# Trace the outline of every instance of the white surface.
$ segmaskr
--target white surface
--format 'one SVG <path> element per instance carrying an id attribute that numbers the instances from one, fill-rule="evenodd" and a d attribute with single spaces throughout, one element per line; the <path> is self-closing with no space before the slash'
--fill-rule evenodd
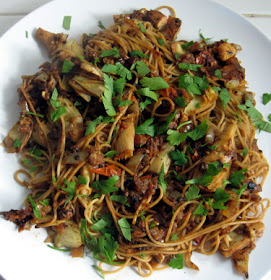
<path id="1" fill-rule="evenodd" d="M 70 37 L 78 38 L 81 33 L 98 31 L 97 22 L 101 19 L 106 26 L 112 22 L 112 14 L 130 11 L 135 8 L 153 8 L 163 4 L 168 4 L 175 8 L 178 16 L 183 20 L 181 37 L 187 39 L 197 39 L 200 28 L 204 35 L 216 39 L 226 38 L 243 46 L 243 51 L 238 55 L 246 69 L 249 88 L 257 93 L 258 109 L 266 115 L 270 112 L 270 105 L 264 106 L 260 103 L 262 93 L 271 91 L 270 81 L 271 69 L 269 65 L 271 60 L 271 44 L 268 39 L 242 18 L 221 6 L 202 0 L 195 1 L 157 0 L 150 4 L 144 0 L 133 2 L 122 0 L 115 2 L 108 0 L 99 0 L 93 8 L 89 0 L 66 1 L 54 1 L 26 17 L 0 39 L 0 142 L 18 116 L 16 88 L 20 83 L 20 75 L 35 73 L 39 65 L 48 58 L 43 49 L 41 49 L 31 35 L 38 26 L 56 32 L 66 32 L 62 28 L 62 20 L 64 15 L 72 15 Z M 0 273 L 8 280 L 26 279 L 30 280 L 57 279 L 100 279 L 91 268 L 92 261 L 89 257 L 82 259 L 72 259 L 65 253 L 52 250 L 44 245 L 45 233 L 37 229 L 27 232 L 17 233 L 15 226 L 11 223 L 0 219 Z M 181 271 L 169 269 L 156 273 L 148 279 L 165 279 L 169 276 L 173 279 L 194 279 L 207 280 L 218 279 L 222 280 L 231 279 L 240 280 L 244 278 L 234 272 L 231 261 L 223 259 L 220 255 L 210 256 L 196 255 L 192 258 L 200 268 L 200 272 L 185 269 Z M 1 172 L 0 191 L 0 211 L 20 208 L 25 191 L 13 181 L 13 173 L 17 167 L 15 155 L 7 155 L 0 146 L 0 168 Z M 270 270 L 269 253 L 271 249 L 271 218 L 270 210 L 265 220 L 266 230 L 264 237 L 257 242 L 257 248 L 252 252 L 250 260 L 250 280 L 270 279 Z M 260 132 L 260 146 L 268 156 L 270 161 L 271 150 L 270 141 L 270 134 Z M 132 269 L 127 269 L 119 274 L 114 274 L 106 279 L 141 279 Z M 19 9 L 21 1 L 8 1 L 17 3 L 16 12 L 29 11 L 38 3 L 43 3 L 48 1 L 24 1 L 32 4 L 24 6 L 23 10 Z M 265 196 L 271 197 L 271 176 L 269 176 L 263 192 Z M 1 1 L 1 5 L 10 13 L 9 6 Z M 29 31 L 29 39 L 25 38 L 25 30 Z M 268 7 L 269 2 L 260 0 Z M 217 0 L 222 3 L 227 1 Z"/>

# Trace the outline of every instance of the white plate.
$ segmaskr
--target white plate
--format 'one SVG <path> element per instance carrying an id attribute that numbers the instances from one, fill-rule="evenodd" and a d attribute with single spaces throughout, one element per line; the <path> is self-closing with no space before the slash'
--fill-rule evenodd
<path id="1" fill-rule="evenodd" d="M 39 27 L 55 32 L 66 32 L 62 27 L 63 16 L 72 14 L 70 37 L 79 38 L 82 33 L 97 32 L 97 23 L 100 19 L 107 27 L 112 21 L 112 15 L 131 11 L 142 7 L 153 8 L 163 5 L 169 5 L 175 8 L 177 15 L 183 22 L 180 37 L 188 40 L 193 39 L 197 41 L 200 28 L 205 36 L 211 37 L 215 40 L 226 38 L 242 46 L 244 50 L 237 56 L 242 60 L 242 64 L 246 69 L 246 76 L 250 90 L 256 92 L 257 108 L 266 116 L 271 112 L 270 104 L 263 106 L 261 100 L 263 92 L 271 92 L 270 80 L 271 74 L 271 42 L 246 20 L 233 12 L 213 2 L 190 0 L 162 0 L 151 1 L 141 0 L 134 1 L 120 0 L 116 1 L 100 0 L 94 2 L 87 0 L 81 0 L 73 1 L 61 0 L 51 2 L 28 15 L 8 31 L 0 40 L 0 141 L 2 141 L 9 129 L 18 117 L 18 112 L 16 88 L 21 84 L 20 76 L 24 74 L 32 74 L 36 72 L 39 65 L 49 59 L 45 51 L 33 38 L 34 30 Z M 30 280 L 43 279 L 100 279 L 91 266 L 93 260 L 88 257 L 81 259 L 72 259 L 68 254 L 50 249 L 43 242 L 46 236 L 44 231 L 36 229 L 19 233 L 13 224 L 0 218 L 0 274 L 8 280 L 26 279 Z M 186 269 L 180 270 L 167 269 L 153 274 L 149 279 L 165 279 L 169 277 L 173 279 L 221 279 L 244 279 L 239 274 L 235 273 L 230 260 L 222 258 L 219 254 L 209 256 L 194 254 L 193 259 L 200 268 L 199 272 Z M 26 190 L 16 184 L 13 179 L 13 173 L 18 167 L 18 160 L 16 155 L 7 155 L 0 146 L 0 168 L 1 172 L 0 189 L 0 210 L 19 209 L 26 194 Z M 250 280 L 271 279 L 271 265 L 269 261 L 271 246 L 271 210 L 265 218 L 266 230 L 264 236 L 257 243 L 257 247 L 251 254 L 249 266 Z M 261 132 L 259 136 L 259 144 L 271 163 L 270 133 Z M 107 277 L 107 279 L 141 279 L 133 269 L 126 269 L 121 272 Z M 270 174 L 263 191 L 265 197 L 271 197 Z M 26 29 L 29 34 L 29 38 L 24 37 Z"/>

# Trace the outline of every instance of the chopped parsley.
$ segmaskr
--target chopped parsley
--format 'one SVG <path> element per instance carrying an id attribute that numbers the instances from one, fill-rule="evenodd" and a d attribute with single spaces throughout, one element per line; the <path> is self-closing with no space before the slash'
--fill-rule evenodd
<path id="1" fill-rule="evenodd" d="M 193 215 L 206 216 L 208 212 L 208 210 L 203 206 L 203 202 L 201 201 L 200 203 L 195 210 L 194 209 Z"/>
<path id="2" fill-rule="evenodd" d="M 120 227 L 120 229 L 122 233 L 126 240 L 131 241 L 131 230 L 130 225 L 126 218 L 124 217 L 119 220 L 118 219 L 118 223 Z"/>
<path id="3" fill-rule="evenodd" d="M 245 175 L 244 174 L 249 170 L 245 169 L 241 169 L 237 171 L 236 172 L 231 174 L 229 180 L 234 187 L 237 187 L 242 184 L 242 183 L 245 179 Z"/>
<path id="4" fill-rule="evenodd" d="M 75 189 L 76 183 L 72 181 L 73 182 L 69 182 L 65 179 L 64 178 L 64 183 L 67 187 L 66 188 L 62 188 L 63 191 L 67 192 L 68 196 L 68 197 L 64 205 L 64 207 L 72 200 L 75 194 Z"/>
<path id="5" fill-rule="evenodd" d="M 113 88 L 113 78 L 109 76 L 106 74 L 104 74 L 104 80 L 105 90 L 102 96 L 102 101 L 107 114 L 110 116 L 115 116 L 116 114 L 116 112 L 113 106 L 112 99 L 114 91 Z"/>
<path id="6" fill-rule="evenodd" d="M 118 183 L 119 179 L 119 176 L 113 176 L 106 180 L 104 180 L 96 181 L 91 183 L 92 188 L 98 191 L 101 191 L 102 194 L 107 194 L 118 190 L 118 187 L 114 186 Z"/>
<path id="7" fill-rule="evenodd" d="M 180 150 L 176 150 L 176 151 L 169 152 L 171 153 L 169 154 L 172 160 L 174 160 L 174 164 L 179 166 L 183 166 L 182 165 L 187 163 L 188 162 L 187 157 L 185 154 L 186 153 L 181 152 Z"/>
<path id="8" fill-rule="evenodd" d="M 245 157 L 248 153 L 248 149 L 246 148 L 244 148 L 240 153 L 241 156 Z"/>
<path id="9" fill-rule="evenodd" d="M 185 195 L 188 201 L 198 198 L 199 198 L 202 196 L 198 193 L 200 193 L 200 191 L 199 187 L 198 187 L 195 185 L 191 185 L 185 193 Z"/>
<path id="10" fill-rule="evenodd" d="M 28 196 L 28 199 L 30 203 L 35 217 L 39 219 L 41 218 L 41 214 L 38 207 L 37 206 L 37 205 L 31 196 Z"/>
<path id="11" fill-rule="evenodd" d="M 144 54 L 143 52 L 136 50 L 134 50 L 130 53 L 131 57 L 136 56 L 140 57 L 141 58 L 148 58 L 149 56 Z"/>
<path id="12" fill-rule="evenodd" d="M 65 59 L 64 59 L 62 67 L 61 73 L 69 73 L 72 69 L 74 67 L 74 63 L 72 61 Z"/>
<path id="13" fill-rule="evenodd" d="M 219 94 L 219 97 L 221 101 L 223 109 L 225 109 L 226 105 L 229 103 L 230 99 L 230 95 L 227 89 L 225 88 L 223 88 Z"/>
<path id="14" fill-rule="evenodd" d="M 47 247 L 51 248 L 52 249 L 60 251 L 65 252 L 71 251 L 71 249 L 67 248 L 59 248 L 48 244 Z"/>
<path id="15" fill-rule="evenodd" d="M 166 132 L 167 131 L 170 124 L 172 122 L 176 115 L 177 111 L 175 111 L 175 112 L 168 116 L 167 117 L 165 121 L 165 123 L 160 126 L 157 127 L 157 134 L 160 135 Z"/>
<path id="16" fill-rule="evenodd" d="M 165 44 L 164 40 L 163 40 L 160 38 L 157 39 L 157 40 L 159 44 L 159 45 L 164 46 Z"/>
<path id="17" fill-rule="evenodd" d="M 247 185 L 243 185 L 240 189 L 232 189 L 232 191 L 233 191 L 238 195 L 238 199 L 240 199 L 240 198 L 247 187 Z"/>
<path id="18" fill-rule="evenodd" d="M 103 122 L 107 123 L 114 122 L 115 120 L 115 119 L 111 117 L 106 117 L 100 116 L 98 117 L 94 120 L 88 123 L 87 125 L 85 134 L 86 136 L 94 133 L 97 126 L 98 125 L 102 123 Z"/>
<path id="19" fill-rule="evenodd" d="M 147 87 L 151 90 L 158 90 L 162 89 L 169 88 L 169 85 L 163 78 L 159 77 L 155 77 L 147 78 L 149 77 L 145 77 L 141 79 L 140 82 L 143 87 Z"/>
<path id="20" fill-rule="evenodd" d="M 155 133 L 155 126 L 152 124 L 154 120 L 154 118 L 150 118 L 152 119 L 148 119 L 143 123 L 137 127 L 135 129 L 135 133 L 140 135 L 142 134 L 146 134 L 152 136 L 150 137 L 154 137 Z"/>
<path id="21" fill-rule="evenodd" d="M 191 139 L 195 141 L 200 139 L 201 138 L 205 135 L 207 131 L 209 126 L 208 125 L 206 120 L 203 120 L 199 126 L 198 126 L 193 130 L 188 132 L 187 134 Z"/>
<path id="22" fill-rule="evenodd" d="M 103 155 L 106 157 L 110 157 L 109 158 L 113 159 L 114 157 L 117 153 L 117 151 L 113 150 L 109 151 Z"/>
<path id="23" fill-rule="evenodd" d="M 110 198 L 110 200 L 121 203 L 122 204 L 129 207 L 130 205 L 131 204 L 127 203 L 127 197 L 123 195 L 112 195 L 108 198 Z"/>
<path id="24" fill-rule="evenodd" d="M 140 60 L 136 62 L 136 68 L 137 72 L 139 75 L 140 76 L 144 76 L 151 72 L 150 68 L 146 65 L 144 61 Z"/>
<path id="25" fill-rule="evenodd" d="M 84 185 L 86 185 L 88 183 L 88 179 L 86 177 L 79 175 L 78 178 L 78 183 Z"/>
<path id="26" fill-rule="evenodd" d="M 20 140 L 19 139 L 15 139 L 13 142 L 13 147 L 16 148 L 20 148 L 21 144 L 22 144 Z"/>
<path id="27" fill-rule="evenodd" d="M 97 266 L 96 265 L 92 265 L 92 266 L 99 274 L 103 279 L 105 279 L 105 275 L 103 271 Z"/>
<path id="28" fill-rule="evenodd" d="M 55 110 L 51 112 L 50 116 L 52 121 L 55 122 L 64 114 L 66 113 L 66 109 L 65 106 L 62 106 L 60 107 Z"/>
<path id="29" fill-rule="evenodd" d="M 28 38 L 28 31 L 26 29 L 25 33 L 25 37 Z"/>
<path id="30" fill-rule="evenodd" d="M 204 66 L 202 65 L 195 64 L 183 63 L 179 63 L 178 66 L 180 69 L 185 70 L 197 71 L 202 67 Z"/>
<path id="31" fill-rule="evenodd" d="M 174 233 L 171 238 L 171 241 L 177 241 L 179 238 L 177 234 L 178 233 Z"/>
<path id="32" fill-rule="evenodd" d="M 119 58 L 120 56 L 119 51 L 118 49 L 114 47 L 113 49 L 107 50 L 103 50 L 101 54 L 98 56 L 101 58 L 105 57 L 112 56 L 115 58 Z"/>
<path id="33" fill-rule="evenodd" d="M 138 24 L 140 28 L 141 32 L 145 33 L 146 31 L 146 29 L 143 23 L 139 22 L 141 23 L 138 23 Z"/>
<path id="34" fill-rule="evenodd" d="M 24 113 L 28 114 L 42 118 L 44 118 L 44 115 L 36 113 L 30 112 L 32 111 L 23 110 Z"/>
<path id="35" fill-rule="evenodd" d="M 178 254 L 176 255 L 172 258 L 170 260 L 168 264 L 171 268 L 176 269 L 183 269 L 184 265 L 184 258 L 183 254 Z"/>
<path id="36" fill-rule="evenodd" d="M 217 69 L 214 71 L 214 74 L 217 78 L 222 79 L 222 75 L 221 70 Z"/>
<path id="37" fill-rule="evenodd" d="M 181 75 L 179 77 L 179 88 L 183 88 L 187 90 L 188 93 L 198 95 L 202 95 L 201 89 L 202 90 L 206 90 L 208 87 L 209 83 L 205 75 L 202 78 L 197 76 L 192 77 L 189 73 L 185 73 L 187 74 Z"/>
<path id="38" fill-rule="evenodd" d="M 264 105 L 266 105 L 271 99 L 271 93 L 264 93 L 262 99 Z"/>
<path id="39" fill-rule="evenodd" d="M 98 27 L 101 29 L 106 29 L 106 28 L 102 22 L 103 21 L 98 21 Z"/>
<path id="40" fill-rule="evenodd" d="M 160 171 L 158 175 L 158 182 L 162 188 L 163 190 L 164 195 L 166 192 L 167 187 L 167 183 L 165 181 L 164 174 L 165 176 L 164 167 L 164 163 L 163 163 Z"/>
<path id="41" fill-rule="evenodd" d="M 156 92 L 152 91 L 147 87 L 143 88 L 142 88 L 136 91 L 139 94 L 143 96 L 149 97 L 150 98 L 156 101 L 158 101 L 158 94 Z"/>
<path id="42" fill-rule="evenodd" d="M 114 80 L 113 85 L 113 87 L 114 91 L 120 94 L 122 94 L 126 81 L 126 79 L 124 78 L 120 78 L 116 80 Z"/>

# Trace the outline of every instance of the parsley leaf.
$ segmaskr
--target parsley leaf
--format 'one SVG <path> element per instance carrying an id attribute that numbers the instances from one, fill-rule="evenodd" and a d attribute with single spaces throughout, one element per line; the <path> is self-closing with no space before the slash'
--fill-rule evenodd
<path id="1" fill-rule="evenodd" d="M 186 106 L 186 101 L 184 97 L 178 97 L 174 99 L 174 102 L 182 108 L 185 108 Z"/>
<path id="2" fill-rule="evenodd" d="M 117 151 L 113 150 L 109 151 L 103 155 L 106 157 L 110 157 L 109 158 L 113 159 L 114 157 L 117 153 Z"/>
<path id="3" fill-rule="evenodd" d="M 102 194 L 107 194 L 111 192 L 117 191 L 118 189 L 118 188 L 114 186 L 118 183 L 119 177 L 120 176 L 113 176 L 106 180 L 95 181 L 91 183 L 91 187 L 96 190 L 102 192 Z"/>
<path id="4" fill-rule="evenodd" d="M 32 111 L 23 110 L 24 113 L 28 114 L 42 118 L 44 118 L 44 115 L 36 113 L 30 112 Z"/>
<path id="5" fill-rule="evenodd" d="M 103 21 L 98 21 L 98 27 L 102 29 L 106 29 L 102 22 Z"/>
<path id="6" fill-rule="evenodd" d="M 159 45 L 164 46 L 165 44 L 165 42 L 160 38 L 157 39 L 157 40 L 159 44 Z"/>
<path id="7" fill-rule="evenodd" d="M 201 201 L 200 203 L 195 210 L 194 209 L 193 215 L 206 216 L 208 212 L 208 210 L 203 206 L 203 202 Z"/>
<path id="8" fill-rule="evenodd" d="M 65 106 L 62 106 L 60 107 L 55 110 L 51 112 L 50 117 L 53 122 L 57 121 L 62 115 L 66 113 L 66 109 Z"/>
<path id="9" fill-rule="evenodd" d="M 170 154 L 169 154 L 172 160 L 174 160 L 174 164 L 179 166 L 183 166 L 182 165 L 187 163 L 188 162 L 187 157 L 184 153 L 178 150 L 170 152 Z"/>
<path id="10" fill-rule="evenodd" d="M 214 197 L 215 201 L 219 203 L 223 203 L 227 202 L 230 196 L 230 194 L 229 196 L 223 188 L 220 188 L 216 189 L 216 190 L 213 197 Z"/>
<path id="11" fill-rule="evenodd" d="M 130 205 L 131 204 L 127 203 L 127 197 L 123 195 L 112 195 L 108 198 L 110 198 L 110 200 L 121 203 L 122 204 L 129 207 Z"/>
<path id="12" fill-rule="evenodd" d="M 186 190 L 185 195 L 188 201 L 201 197 L 202 196 L 198 193 L 200 193 L 200 189 L 195 185 L 191 185 L 187 191 Z"/>
<path id="13" fill-rule="evenodd" d="M 158 94 L 156 92 L 152 91 L 147 87 L 146 88 L 142 88 L 136 91 L 136 93 L 140 94 L 140 95 L 148 97 L 156 101 L 158 101 Z"/>
<path id="14" fill-rule="evenodd" d="M 120 227 L 122 233 L 126 240 L 131 241 L 131 230 L 130 225 L 126 218 L 124 217 L 119 220 L 118 219 L 118 223 Z"/>
<path id="15" fill-rule="evenodd" d="M 217 78 L 222 79 L 222 75 L 221 70 L 217 69 L 214 71 L 214 74 Z"/>
<path id="16" fill-rule="evenodd" d="M 195 141 L 201 138 L 205 135 L 207 131 L 209 126 L 208 125 L 206 120 L 203 120 L 203 122 L 193 130 L 188 132 L 187 134 L 191 139 Z"/>
<path id="17" fill-rule="evenodd" d="M 38 207 L 37 206 L 37 205 L 31 196 L 28 196 L 28 199 L 30 203 L 35 217 L 39 219 L 41 218 L 41 214 Z"/>
<path id="18" fill-rule="evenodd" d="M 117 74 L 121 76 L 123 78 L 127 78 L 125 79 L 131 80 L 132 78 L 132 74 L 130 70 L 129 70 L 119 62 L 118 61 L 115 65 L 117 66 L 117 71 L 116 69 Z"/>
<path id="19" fill-rule="evenodd" d="M 177 131 L 169 129 L 167 132 L 167 136 L 168 135 L 166 139 L 168 140 L 170 145 L 175 146 L 173 145 L 178 145 L 185 140 L 186 140 L 187 136 L 187 134 L 185 133 L 181 133 Z"/>
<path id="20" fill-rule="evenodd" d="M 115 116 L 116 114 L 116 112 L 113 106 L 112 100 L 113 94 L 113 78 L 108 76 L 107 74 L 103 74 L 104 76 L 105 91 L 104 92 L 102 96 L 102 100 L 107 114 L 110 116 Z"/>
<path id="21" fill-rule="evenodd" d="M 140 60 L 136 62 L 136 69 L 139 75 L 140 76 L 144 76 L 151 72 L 150 68 L 146 65 L 144 61 Z"/>
<path id="22" fill-rule="evenodd" d="M 62 104 L 60 103 L 62 102 L 58 101 L 57 102 L 58 94 L 57 88 L 54 88 L 53 92 L 50 99 L 50 103 L 54 109 L 55 108 L 56 108 L 60 106 Z"/>
<path id="23" fill-rule="evenodd" d="M 70 28 L 72 16 L 64 16 L 62 25 L 64 29 L 69 30 L 70 30 Z"/>
<path id="24" fill-rule="evenodd" d="M 160 126 L 158 126 L 157 130 L 157 134 L 160 135 L 166 132 L 167 131 L 170 124 L 175 117 L 177 112 L 176 110 L 174 113 L 168 116 L 167 117 L 165 121 L 165 123 Z"/>
<path id="25" fill-rule="evenodd" d="M 271 123 L 271 114 L 268 115 L 268 119 Z"/>
<path id="26" fill-rule="evenodd" d="M 16 148 L 20 148 L 21 144 L 22 144 L 20 140 L 19 139 L 15 139 L 13 142 L 13 147 Z"/>
<path id="27" fill-rule="evenodd" d="M 160 184 L 163 190 L 164 195 L 166 192 L 167 187 L 167 183 L 165 182 L 164 175 L 165 175 L 164 168 L 164 162 L 163 164 L 160 171 L 158 175 L 158 184 Z"/>
<path id="28" fill-rule="evenodd" d="M 79 175 L 78 178 L 78 183 L 84 185 L 86 185 L 88 183 L 88 179 L 86 177 Z"/>
<path id="29" fill-rule="evenodd" d="M 181 75 L 179 77 L 179 88 L 183 88 L 187 90 L 187 92 L 191 94 L 202 95 L 201 89 L 202 90 L 206 90 L 208 87 L 209 83 L 205 75 L 202 78 L 197 76 L 192 77 L 189 73 L 185 73 L 187 74 Z"/>
<path id="30" fill-rule="evenodd" d="M 118 107 L 126 106 L 129 105 L 133 104 L 133 102 L 129 100 L 121 100 L 118 105 Z"/>
<path id="31" fill-rule="evenodd" d="M 145 98 L 147 99 L 143 102 L 141 102 L 140 101 L 139 106 L 142 111 L 149 105 L 152 104 L 152 100 L 149 98 Z"/>
<path id="32" fill-rule="evenodd" d="M 51 248 L 52 249 L 60 251 L 65 252 L 71 251 L 71 249 L 67 248 L 59 248 L 48 244 L 47 247 Z"/>
<path id="33" fill-rule="evenodd" d="M 145 33 L 146 31 L 146 29 L 144 25 L 142 24 L 144 23 L 139 22 L 141 23 L 138 23 L 139 26 L 141 30 L 141 32 Z"/>
<path id="34" fill-rule="evenodd" d="M 114 47 L 113 49 L 107 50 L 103 50 L 101 54 L 98 56 L 101 58 L 105 57 L 112 56 L 115 58 L 119 58 L 120 56 L 119 51 L 118 49 Z"/>
<path id="35" fill-rule="evenodd" d="M 97 266 L 96 265 L 92 265 L 92 266 L 99 274 L 103 279 L 105 279 L 105 275 L 103 271 Z"/>
<path id="36" fill-rule="evenodd" d="M 183 47 L 181 48 L 187 49 L 192 45 L 194 44 L 194 41 L 190 41 L 190 42 L 185 43 L 181 45 Z"/>
<path id="37" fill-rule="evenodd" d="M 266 105 L 271 99 L 271 93 L 264 93 L 262 99 L 264 105 Z"/>
<path id="38" fill-rule="evenodd" d="M 122 94 L 126 81 L 125 78 L 120 78 L 116 80 L 114 80 L 113 85 L 113 87 L 114 91 L 120 94 Z"/>
<path id="39" fill-rule="evenodd" d="M 204 66 L 202 65 L 197 64 L 183 63 L 179 63 L 178 66 L 180 69 L 185 70 L 197 71 L 202 67 Z"/>
<path id="40" fill-rule="evenodd" d="M 210 40 L 214 37 L 205 38 L 201 31 L 200 32 L 199 36 L 200 34 L 200 36 L 205 42 Z"/>
<path id="41" fill-rule="evenodd" d="M 171 238 L 171 241 L 177 241 L 179 238 L 177 234 L 178 233 L 174 233 Z"/>
<path id="42" fill-rule="evenodd" d="M 245 157 L 248 153 L 248 149 L 246 148 L 244 148 L 240 153 L 241 156 Z"/>
<path id="43" fill-rule="evenodd" d="M 141 79 L 140 82 L 143 87 L 147 87 L 151 90 L 158 90 L 162 89 L 169 88 L 169 85 L 163 78 L 159 77 L 155 77 L 147 78 L 149 77 L 145 77 Z"/>
<path id="44" fill-rule="evenodd" d="M 237 171 L 236 172 L 231 174 L 229 180 L 234 187 L 238 187 L 245 179 L 244 173 L 245 174 L 248 170 L 246 169 L 241 169 Z"/>
<path id="45" fill-rule="evenodd" d="M 92 121 L 87 124 L 86 130 L 85 134 L 86 136 L 94 133 L 97 125 L 101 124 L 103 120 L 103 116 L 99 116 L 99 117 Z"/>
<path id="46" fill-rule="evenodd" d="M 62 67 L 61 73 L 69 73 L 72 69 L 74 67 L 74 63 L 72 61 L 65 59 L 64 59 Z"/>
<path id="47" fill-rule="evenodd" d="M 248 115 L 251 119 L 255 127 L 257 127 L 259 130 L 263 130 L 271 133 L 271 124 L 261 119 L 264 117 L 262 115 L 253 105 L 250 100 L 246 100 L 245 105 L 237 105 L 238 108 L 247 112 Z"/>
<path id="48" fill-rule="evenodd" d="M 176 255 L 172 258 L 170 260 L 168 264 L 171 268 L 176 269 L 183 269 L 184 265 L 184 258 L 183 254 L 178 254 Z"/>
<path id="49" fill-rule="evenodd" d="M 62 190 L 66 191 L 68 193 L 68 197 L 64 205 L 65 206 L 72 200 L 75 194 L 76 189 L 75 191 L 75 189 L 76 183 L 72 181 L 73 182 L 69 182 L 65 179 L 64 178 L 64 182 L 67 186 L 66 188 L 62 188 Z"/>
<path id="50" fill-rule="evenodd" d="M 138 57 L 143 58 L 149 58 L 149 56 L 144 54 L 143 52 L 136 50 L 134 50 L 130 53 L 131 57 L 132 57 L 137 55 Z"/>
<path id="51" fill-rule="evenodd" d="M 152 124 L 154 120 L 154 118 L 153 118 L 146 120 L 144 123 L 135 128 L 135 133 L 138 134 L 146 134 L 152 136 L 150 137 L 154 137 L 155 133 L 155 126 L 153 125 Z"/>
<path id="52" fill-rule="evenodd" d="M 229 103 L 230 99 L 230 95 L 227 89 L 225 88 L 223 88 L 220 93 L 219 96 L 220 99 L 223 107 L 224 110 L 226 106 Z"/>
<path id="53" fill-rule="evenodd" d="M 238 196 L 238 198 L 239 200 L 242 195 L 244 191 L 247 187 L 247 185 L 243 185 L 240 189 L 232 189 L 232 191 L 234 191 Z"/>
<path id="54" fill-rule="evenodd" d="M 107 233 L 106 233 L 103 235 L 99 236 L 99 248 L 100 252 L 105 258 L 109 263 L 112 263 L 116 257 L 116 255 L 115 253 L 118 247 L 118 242 L 114 240 L 113 236 L 111 234 Z"/>

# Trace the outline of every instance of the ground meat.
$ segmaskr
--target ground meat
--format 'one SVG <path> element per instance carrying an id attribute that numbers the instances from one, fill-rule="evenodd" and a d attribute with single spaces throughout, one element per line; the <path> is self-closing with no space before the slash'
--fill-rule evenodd
<path id="1" fill-rule="evenodd" d="M 240 81 L 244 80 L 245 76 L 245 70 L 239 63 L 237 59 L 238 58 L 232 57 L 234 58 L 230 58 L 227 62 L 227 65 L 223 66 L 221 70 L 222 77 L 227 81 L 236 79 Z"/>

